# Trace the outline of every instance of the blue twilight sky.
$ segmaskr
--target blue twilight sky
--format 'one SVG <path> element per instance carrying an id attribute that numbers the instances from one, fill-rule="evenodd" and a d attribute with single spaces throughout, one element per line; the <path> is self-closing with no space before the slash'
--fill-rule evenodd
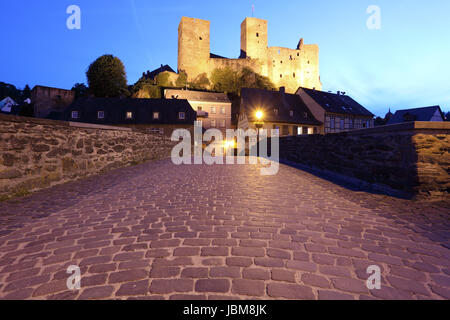
<path id="1" fill-rule="evenodd" d="M 450 110 L 450 0 L 345 0 L 341 1 L 331 0 L 230 0 L 224 1 L 202 0 L 186 1 L 174 0 L 0 0 L 1 20 L 0 81 L 11 83 L 21 88 L 38 84 L 70 89 L 75 82 L 86 82 L 85 72 L 89 64 L 99 56 L 108 52 L 117 56 L 125 63 L 129 84 L 136 82 L 143 72 L 165 63 L 177 68 L 177 28 L 181 17 L 186 16 L 211 20 L 211 52 L 232 58 L 239 56 L 240 49 L 240 24 L 245 17 L 252 15 L 251 6 L 255 4 L 255 17 L 269 20 L 269 46 L 281 46 L 295 48 L 301 36 L 308 43 L 317 43 L 320 47 L 320 69 L 324 90 L 344 91 L 377 115 L 384 115 L 390 106 L 394 111 L 399 108 L 424 106 L 440 104 L 444 111 Z M 81 30 L 68 30 L 66 26 L 67 7 L 73 3 L 81 7 Z M 370 15 L 365 12 L 369 5 L 378 5 L 381 10 L 381 30 L 369 30 L 365 24 Z"/>

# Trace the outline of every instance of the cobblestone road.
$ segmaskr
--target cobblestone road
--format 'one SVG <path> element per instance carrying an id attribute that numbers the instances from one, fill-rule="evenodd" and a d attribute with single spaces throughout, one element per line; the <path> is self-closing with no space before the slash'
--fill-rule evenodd
<path id="1" fill-rule="evenodd" d="M 450 299 L 450 226 L 448 207 L 417 203 L 349 190 L 296 169 L 282 165 L 277 176 L 260 176 L 257 166 L 174 166 L 167 160 L 122 169 L 97 177 L 55 187 L 19 200 L 0 203 L 0 299 L 11 299 L 272 299 Z M 382 290 L 368 290 L 366 285 L 368 265 L 379 265 L 382 270 Z M 81 290 L 69 291 L 66 285 L 68 265 L 81 266 Z"/>

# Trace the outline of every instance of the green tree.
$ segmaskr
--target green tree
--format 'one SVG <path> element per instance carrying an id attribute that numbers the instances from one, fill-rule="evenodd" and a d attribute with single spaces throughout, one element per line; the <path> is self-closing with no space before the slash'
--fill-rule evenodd
<path id="1" fill-rule="evenodd" d="M 142 78 L 133 86 L 132 91 L 132 97 L 135 98 L 145 99 L 154 98 L 161 98 L 161 93 L 160 86 L 156 85 L 154 81 L 149 79 Z"/>
<path id="2" fill-rule="evenodd" d="M 210 82 L 206 73 L 203 73 L 198 76 L 197 77 L 194 81 L 189 83 L 188 86 L 190 89 L 205 90 L 210 86 Z"/>
<path id="3" fill-rule="evenodd" d="M 162 72 L 157 75 L 155 79 L 156 83 L 159 87 L 173 87 L 173 84 L 170 80 L 170 76 L 168 72 Z"/>
<path id="4" fill-rule="evenodd" d="M 179 73 L 179 75 L 176 81 L 176 87 L 180 87 L 180 88 L 188 86 L 187 85 L 187 75 L 185 71 L 181 70 Z"/>
<path id="5" fill-rule="evenodd" d="M 31 90 L 28 84 L 27 84 L 23 90 L 22 93 L 22 98 L 25 99 L 31 98 Z"/>
<path id="6" fill-rule="evenodd" d="M 91 93 L 98 97 L 116 97 L 127 92 L 127 79 L 124 65 L 120 59 L 111 55 L 103 55 L 96 60 L 90 65 L 86 74 L 89 86 L 89 89 Z"/>
<path id="7" fill-rule="evenodd" d="M 222 92 L 231 93 L 237 93 L 239 90 L 239 74 L 230 68 L 226 67 L 227 68 L 218 68 L 214 69 L 211 75 L 211 79 L 212 85 L 213 90 Z"/>
<path id="8" fill-rule="evenodd" d="M 249 68 L 243 68 L 239 75 L 239 81 L 238 79 L 239 85 L 238 84 L 239 90 L 239 92 L 241 88 L 253 88 L 271 90 L 275 88 L 275 86 L 268 77 L 263 76 L 255 72 Z"/>
<path id="9" fill-rule="evenodd" d="M 83 97 L 87 97 L 88 93 L 88 87 L 83 83 L 76 83 L 72 88 L 71 90 L 75 91 L 75 95 L 76 99 Z"/>

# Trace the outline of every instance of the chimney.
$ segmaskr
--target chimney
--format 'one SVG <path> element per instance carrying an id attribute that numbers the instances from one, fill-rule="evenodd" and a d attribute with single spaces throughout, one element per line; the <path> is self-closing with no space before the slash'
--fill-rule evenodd
<path id="1" fill-rule="evenodd" d="M 337 95 L 340 96 L 341 94 L 341 92 L 339 91 L 337 91 Z"/>
<path id="2" fill-rule="evenodd" d="M 280 87 L 279 90 L 280 93 L 285 94 L 285 87 L 283 86 L 284 87 Z"/>

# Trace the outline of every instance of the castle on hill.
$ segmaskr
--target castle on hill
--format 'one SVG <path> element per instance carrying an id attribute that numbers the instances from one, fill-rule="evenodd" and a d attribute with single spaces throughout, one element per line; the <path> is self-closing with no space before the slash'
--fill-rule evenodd
<path id="1" fill-rule="evenodd" d="M 189 81 L 193 81 L 202 74 L 206 74 L 209 78 L 214 69 L 228 67 L 238 72 L 246 67 L 261 75 L 268 77 L 277 87 L 286 87 L 286 92 L 295 93 L 299 87 L 322 90 L 319 71 L 319 46 L 314 44 L 307 46 L 301 38 L 296 49 L 292 49 L 280 47 L 268 47 L 268 21 L 255 18 L 246 18 L 241 25 L 241 56 L 237 59 L 229 59 L 210 53 L 210 22 L 205 20 L 183 17 L 179 25 L 178 34 L 178 72 L 184 71 L 188 76 Z"/>

